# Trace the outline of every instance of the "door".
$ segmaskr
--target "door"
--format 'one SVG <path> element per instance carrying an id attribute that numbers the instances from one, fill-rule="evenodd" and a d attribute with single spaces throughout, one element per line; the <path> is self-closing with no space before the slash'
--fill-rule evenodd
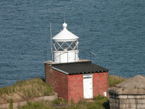
<path id="1" fill-rule="evenodd" d="M 93 98 L 93 88 L 92 79 L 92 75 L 88 75 L 90 74 L 86 75 L 83 75 L 83 86 L 84 94 L 84 98 L 88 99 Z"/>

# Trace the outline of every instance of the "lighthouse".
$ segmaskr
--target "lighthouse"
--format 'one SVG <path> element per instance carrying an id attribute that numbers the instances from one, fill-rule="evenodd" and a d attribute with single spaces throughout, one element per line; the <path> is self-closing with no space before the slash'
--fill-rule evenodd
<path id="1" fill-rule="evenodd" d="M 67 24 L 63 22 L 63 30 L 61 31 L 56 35 L 52 38 L 53 42 L 53 56 L 54 58 L 50 61 L 46 61 L 44 62 L 45 66 L 45 78 L 46 84 L 48 84 L 53 87 L 54 91 L 58 94 L 58 97 L 61 97 L 71 102 L 72 98 L 76 104 L 81 99 L 93 99 L 93 97 L 98 95 L 99 94 L 106 96 L 108 96 L 106 92 L 109 86 L 108 83 L 108 69 L 102 67 L 92 63 L 92 61 L 84 59 L 79 59 L 78 55 L 79 51 L 78 46 L 78 41 L 79 37 L 72 33 L 67 29 Z"/>
<path id="2" fill-rule="evenodd" d="M 70 32 L 67 28 L 67 24 L 65 23 L 63 23 L 63 30 L 51 39 L 53 40 L 54 60 L 55 63 L 64 63 L 73 62 L 77 62 L 79 60 L 78 53 L 79 53 L 78 46 L 78 39 L 79 37 Z"/>

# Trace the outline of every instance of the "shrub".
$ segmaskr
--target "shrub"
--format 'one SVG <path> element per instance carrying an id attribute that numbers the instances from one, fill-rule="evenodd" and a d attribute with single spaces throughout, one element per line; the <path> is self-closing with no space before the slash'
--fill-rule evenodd
<path id="1" fill-rule="evenodd" d="M 50 87 L 47 86 L 44 90 L 44 95 L 49 95 L 53 93 L 53 89 L 54 88 Z"/>
<path id="2" fill-rule="evenodd" d="M 68 104 L 68 101 L 64 99 L 63 98 L 62 104 Z"/>
<path id="3" fill-rule="evenodd" d="M 9 108 L 12 109 L 13 109 L 13 100 L 11 98 Z"/>
<path id="4" fill-rule="evenodd" d="M 38 102 L 30 103 L 32 102 L 27 102 L 27 105 L 24 106 L 20 109 L 51 109 L 51 107 L 49 106 L 45 106 L 43 102 Z"/>
<path id="5" fill-rule="evenodd" d="M 27 90 L 27 95 L 29 98 L 33 96 L 30 91 L 31 90 Z"/>
<path id="6" fill-rule="evenodd" d="M 75 105 L 73 98 L 71 98 L 71 104 L 74 105 Z"/>
<path id="7" fill-rule="evenodd" d="M 109 88 L 110 87 L 115 86 L 115 85 L 120 83 L 126 80 L 126 79 L 118 76 L 108 75 Z"/>
<path id="8" fill-rule="evenodd" d="M 53 101 L 51 102 L 54 104 L 60 104 L 62 102 L 62 98 L 58 98 Z"/>
<path id="9" fill-rule="evenodd" d="M 94 97 L 95 103 L 96 104 L 101 107 L 102 107 L 105 102 L 107 102 L 108 98 L 105 97 L 100 94 L 96 97 Z"/>
<path id="10" fill-rule="evenodd" d="M 3 92 L 3 89 L 1 87 L 0 90 L 0 97 Z"/>
<path id="11" fill-rule="evenodd" d="M 88 104 L 87 109 L 105 109 L 103 107 L 97 104 L 93 103 L 89 103 L 89 106 Z"/>
<path id="12" fill-rule="evenodd" d="M 80 99 L 78 103 L 79 104 L 84 104 L 85 105 L 86 104 L 86 100 L 84 99 Z"/>

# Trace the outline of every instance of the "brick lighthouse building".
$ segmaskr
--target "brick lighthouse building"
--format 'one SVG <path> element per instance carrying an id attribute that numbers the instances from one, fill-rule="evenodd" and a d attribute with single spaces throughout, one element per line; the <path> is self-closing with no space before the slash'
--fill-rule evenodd
<path id="1" fill-rule="evenodd" d="M 106 96 L 107 96 L 106 90 L 109 88 L 108 83 L 108 72 L 109 70 L 100 66 L 94 64 L 89 60 L 83 60 L 79 59 L 78 41 L 79 37 L 67 30 L 67 25 L 65 22 L 63 25 L 63 30 L 55 36 L 52 38 L 53 42 L 53 60 L 45 62 L 45 77 L 46 83 L 51 85 L 54 89 L 54 91 L 58 93 L 58 96 L 63 98 L 69 101 L 69 103 L 72 99 L 76 102 L 83 98 L 86 99 L 91 99 L 99 94 Z"/>

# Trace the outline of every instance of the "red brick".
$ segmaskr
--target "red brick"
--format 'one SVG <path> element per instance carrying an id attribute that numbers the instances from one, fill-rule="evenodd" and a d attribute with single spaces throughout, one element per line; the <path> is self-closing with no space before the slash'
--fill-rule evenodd
<path id="1" fill-rule="evenodd" d="M 93 76 L 93 96 L 97 96 L 99 94 L 103 95 L 103 92 L 107 92 L 108 87 L 109 89 L 108 80 L 108 72 L 102 72 L 100 73 L 94 73 Z"/>
<path id="2" fill-rule="evenodd" d="M 76 103 L 77 102 L 82 98 L 83 98 L 83 75 L 81 74 L 79 75 L 68 75 L 68 101 L 70 102 L 73 97 L 73 99 Z"/>
<path id="3" fill-rule="evenodd" d="M 61 97 L 67 100 L 68 100 L 68 80 L 67 75 L 58 71 L 52 69 L 51 66 L 52 65 L 46 65 L 45 68 L 46 66 L 45 71 L 45 77 L 46 83 L 53 87 L 55 92 L 57 92 L 59 97 Z"/>
<path id="4" fill-rule="evenodd" d="M 54 89 L 54 91 L 58 93 L 58 96 L 63 98 L 69 101 L 70 102 L 72 98 L 75 101 L 73 102 L 77 102 L 82 98 L 83 98 L 84 94 L 83 96 L 83 74 L 75 75 L 67 75 L 61 72 L 51 69 L 51 65 L 49 65 L 45 64 L 45 77 L 46 83 L 51 85 Z M 93 96 L 97 96 L 99 94 L 103 95 L 103 92 L 106 92 L 109 87 L 108 82 L 108 72 L 102 72 L 100 73 L 93 73 Z"/>

